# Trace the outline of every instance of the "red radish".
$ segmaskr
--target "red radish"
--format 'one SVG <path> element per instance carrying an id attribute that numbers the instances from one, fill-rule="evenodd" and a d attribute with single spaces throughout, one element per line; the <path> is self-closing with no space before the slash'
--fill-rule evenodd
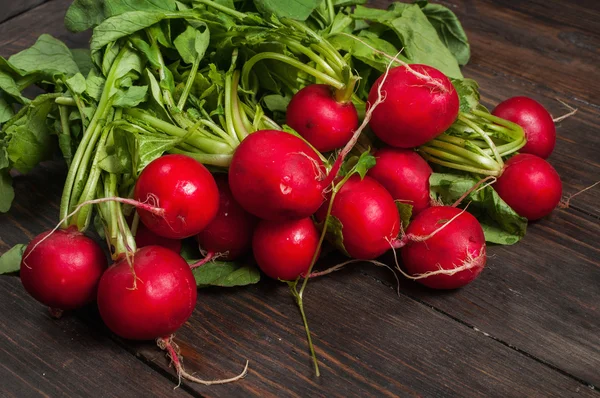
<path id="1" fill-rule="evenodd" d="M 217 213 L 219 197 L 216 184 L 210 172 L 201 164 L 192 158 L 182 155 L 166 155 L 154 160 L 144 168 L 136 183 L 134 193 L 135 199 L 141 202 L 147 202 L 165 210 L 164 216 L 158 216 L 144 209 L 137 208 L 141 221 L 153 232 L 161 236 L 173 239 L 181 239 L 198 234 L 202 230 L 210 223 Z"/>
<path id="2" fill-rule="evenodd" d="M 561 180 L 557 172 L 548 162 L 541 158 L 530 154 L 517 154 L 506 162 L 502 173 L 493 187 L 499 195 L 517 214 L 530 220 L 539 219 L 551 213 L 554 208 L 559 204 L 562 194 L 562 185 Z"/>
<path id="3" fill-rule="evenodd" d="M 383 141 L 389 145 L 401 148 L 410 148 L 419 146 L 431 140 L 448 129 L 457 118 L 459 110 L 459 97 L 450 80 L 440 71 L 430 66 L 418 64 L 414 64 L 407 66 L 399 66 L 391 69 L 381 89 L 386 98 L 374 111 L 369 125 L 375 134 Z M 367 102 L 372 105 L 377 99 L 379 86 L 383 79 L 382 75 L 372 87 Z"/>
<path id="4" fill-rule="evenodd" d="M 369 170 L 367 175 L 373 178 L 386 188 L 392 196 L 394 200 L 409 204 L 413 206 L 412 213 L 415 216 L 422 211 L 430 206 L 430 190 L 429 179 L 432 173 L 432 169 L 426 161 L 414 151 L 405 149 L 391 148 L 389 147 L 378 150 L 375 154 L 377 164 Z"/>
<path id="5" fill-rule="evenodd" d="M 260 269 L 268 276 L 275 279 L 294 280 L 308 271 L 319 242 L 320 235 L 311 218 L 305 218 L 298 220 L 291 220 L 279 222 L 263 220 L 257 226 L 254 233 L 252 245 L 254 256 Z"/>
<path id="6" fill-rule="evenodd" d="M 366 260 L 378 257 L 390 249 L 397 240 L 400 229 L 401 222 L 396 205 L 392 197 L 382 185 L 368 176 L 361 180 L 359 175 L 353 175 L 340 189 L 333 202 L 331 214 L 341 222 L 344 249 L 351 257 Z M 319 222 L 324 220 L 328 205 L 327 201 L 319 210 L 316 215 Z"/>
<path id="7" fill-rule="evenodd" d="M 466 285 L 475 279 L 484 268 L 486 261 L 486 250 L 484 232 L 476 218 L 466 211 L 448 206 L 438 206 L 428 208 L 419 214 L 409 225 L 407 229 L 407 244 L 400 250 L 404 266 L 408 273 L 420 283 L 431 288 L 440 289 L 455 289 Z"/>
<path id="8" fill-rule="evenodd" d="M 180 255 L 160 246 L 148 246 L 138 250 L 130 259 L 135 275 L 127 258 L 123 257 L 107 270 L 102 277 L 98 289 L 98 306 L 101 317 L 110 330 L 123 338 L 135 340 L 148 340 L 169 336 L 184 324 L 191 315 L 196 304 L 197 294 L 195 279 L 189 266 Z"/>
<path id="9" fill-rule="evenodd" d="M 343 102 L 337 102 L 334 87 L 323 84 L 313 84 L 303 88 L 294 95 L 287 108 L 286 117 L 286 123 L 296 131 L 320 152 L 326 152 L 343 147 L 351 138 L 358 125 L 358 116 L 355 106 L 351 101 Z"/>
<path id="10" fill-rule="evenodd" d="M 247 211 L 263 219 L 276 220 L 300 219 L 311 216 L 324 201 L 323 189 L 329 184 L 320 178 L 326 173 L 323 164 L 316 152 L 300 138 L 286 132 L 273 130 L 262 130 L 251 134 L 243 140 L 234 154 L 229 170 L 229 184 L 235 200 Z"/>
<path id="11" fill-rule="evenodd" d="M 555 146 L 556 140 L 556 129 L 552 117 L 546 109 L 538 102 L 530 98 L 523 96 L 516 96 L 508 99 L 498 104 L 492 112 L 493 115 L 508 120 L 521 126 L 524 130 L 527 141 L 526 145 L 520 149 L 520 153 L 529 153 L 545 159 L 550 156 Z"/>
<path id="12" fill-rule="evenodd" d="M 150 230 L 141 222 L 138 225 L 135 237 L 135 241 L 138 248 L 157 245 L 167 248 L 177 253 L 180 253 L 182 245 L 181 240 L 177 239 L 172 239 L 161 236 L 156 234 Z"/>
<path id="13" fill-rule="evenodd" d="M 96 242 L 74 228 L 66 230 L 48 231 L 35 237 L 24 251 L 20 269 L 20 277 L 24 287 L 31 296 L 52 309 L 69 310 L 80 308 L 94 300 L 100 278 L 107 267 L 107 259 L 101 248 Z"/>
<path id="14" fill-rule="evenodd" d="M 201 248 L 208 253 L 206 257 L 213 258 L 215 254 L 220 254 L 224 260 L 235 260 L 244 254 L 250 249 L 252 240 L 252 234 L 257 221 L 255 217 L 244 210 L 235 200 L 232 194 L 225 174 L 217 174 L 215 177 L 219 193 L 219 209 L 216 216 L 206 228 L 196 236 Z"/>

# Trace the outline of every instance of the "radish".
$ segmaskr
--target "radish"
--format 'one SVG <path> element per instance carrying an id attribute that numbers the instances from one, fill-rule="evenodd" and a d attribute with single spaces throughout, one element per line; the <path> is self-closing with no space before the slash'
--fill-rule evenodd
<path id="1" fill-rule="evenodd" d="M 502 174 L 493 186 L 499 195 L 517 214 L 530 220 L 539 219 L 549 214 L 560 203 L 562 192 L 562 185 L 560 177 L 554 168 L 546 160 L 531 154 L 518 154 L 509 159 L 505 164 Z"/>
<path id="2" fill-rule="evenodd" d="M 107 266 L 106 257 L 98 244 L 73 227 L 66 230 L 48 231 L 35 237 L 24 251 L 20 269 L 20 277 L 26 291 L 34 298 L 54 310 L 71 310 L 83 307 L 95 299 L 98 283 Z"/>
<path id="3" fill-rule="evenodd" d="M 258 223 L 254 233 L 252 244 L 255 259 L 260 269 L 269 277 L 289 281 L 294 280 L 308 271 L 319 244 L 319 233 L 311 218 L 305 218 L 298 220 L 291 220 L 279 222 L 263 220 Z"/>
<path id="4" fill-rule="evenodd" d="M 390 70 L 385 82 L 381 85 L 384 76 L 380 77 L 371 88 L 368 99 L 368 104 L 373 104 L 377 98 L 380 84 L 381 90 L 385 95 L 385 99 L 373 112 L 370 126 L 376 136 L 389 145 L 401 148 L 410 148 L 422 145 L 439 135 L 449 128 L 457 118 L 459 111 L 459 97 L 450 80 L 441 72 L 431 66 L 416 64 L 396 67 Z"/>
<path id="5" fill-rule="evenodd" d="M 345 183 L 334 198 L 331 210 L 331 215 L 341 222 L 341 231 L 343 238 L 343 246 L 348 255 L 353 258 L 369 260 L 378 257 L 394 246 L 397 241 L 401 223 L 397 208 L 392 197 L 383 186 L 374 179 L 367 176 L 362 180 L 359 175 L 353 175 Z M 319 209 L 316 215 L 319 221 L 323 221 L 327 212 L 328 202 Z"/>
<path id="6" fill-rule="evenodd" d="M 286 123 L 296 131 L 314 147 L 320 152 L 328 152 L 343 147 L 351 138 L 358 125 L 358 114 L 354 105 L 351 101 L 339 101 L 336 97 L 336 91 L 333 87 L 323 84 L 313 84 L 303 88 L 294 95 L 287 108 Z"/>
<path id="7" fill-rule="evenodd" d="M 448 206 L 435 206 L 422 211 L 409 225 L 406 231 L 406 245 L 400 250 L 404 266 L 411 278 L 428 287 L 438 289 L 455 289 L 466 285 L 475 279 L 484 268 L 486 261 L 486 250 L 484 232 L 476 218 L 466 211 Z"/>
<path id="8" fill-rule="evenodd" d="M 176 253 L 180 253 L 182 245 L 181 240 L 177 239 L 172 239 L 161 236 L 156 234 L 150 230 L 142 223 L 138 223 L 137 230 L 135 236 L 135 241 L 138 248 L 157 245 L 164 247 L 173 251 Z"/>
<path id="9" fill-rule="evenodd" d="M 324 166 L 317 153 L 306 143 L 296 136 L 282 131 L 270 130 L 262 130 L 251 134 L 243 140 L 234 154 L 229 171 L 229 184 L 235 200 L 247 211 L 263 219 L 276 220 L 300 219 L 311 216 L 320 206 L 324 200 L 323 190 L 331 183 L 322 179 L 325 172 Z"/>
<path id="10" fill-rule="evenodd" d="M 158 216 L 137 206 L 137 211 L 142 222 L 153 232 L 158 235 L 173 239 L 181 239 L 196 235 L 206 227 L 215 216 L 218 209 L 219 197 L 216 184 L 211 174 L 202 164 L 187 156 L 175 154 L 163 156 L 153 161 L 144 168 L 135 185 L 134 194 L 135 199 L 140 202 L 150 202 L 164 210 L 164 216 Z"/>
<path id="11" fill-rule="evenodd" d="M 516 96 L 508 99 L 497 105 L 492 114 L 520 125 L 524 130 L 527 142 L 520 150 L 521 153 L 526 153 L 535 155 L 544 159 L 550 156 L 555 146 L 556 140 L 556 129 L 552 117 L 546 109 L 538 102 L 530 98 L 523 96 Z"/>
<path id="12" fill-rule="evenodd" d="M 432 169 L 426 161 L 414 151 L 405 149 L 392 148 L 391 147 L 379 149 L 375 154 L 377 161 L 376 165 L 369 170 L 367 175 L 376 180 L 385 187 L 395 200 L 412 205 L 412 214 L 415 216 L 430 206 L 430 192 L 429 179 L 432 173 Z"/>
<path id="13" fill-rule="evenodd" d="M 225 260 L 234 260 L 245 254 L 251 247 L 253 230 L 257 222 L 256 218 L 244 210 L 235 200 L 228 185 L 226 174 L 217 174 L 215 177 L 219 193 L 219 209 L 216 216 L 206 228 L 196 236 L 201 249 L 207 252 L 206 259 L 211 259 L 218 255 Z"/>
<path id="14" fill-rule="evenodd" d="M 124 255 L 104 273 L 100 281 L 97 298 L 100 315 L 110 330 L 121 337 L 134 340 L 146 340 L 167 337 L 184 324 L 191 315 L 196 303 L 197 293 L 195 279 L 188 264 L 179 254 L 160 246 L 148 246 L 138 250 L 129 258 Z"/>

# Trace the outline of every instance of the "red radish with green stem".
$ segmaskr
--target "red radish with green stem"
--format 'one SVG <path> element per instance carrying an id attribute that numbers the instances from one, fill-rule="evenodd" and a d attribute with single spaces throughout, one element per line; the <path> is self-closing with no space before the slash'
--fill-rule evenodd
<path id="1" fill-rule="evenodd" d="M 556 131 L 555 124 L 549 112 L 538 102 L 528 97 L 522 96 L 518 96 L 507 99 L 496 106 L 492 112 L 493 115 L 508 120 L 521 126 L 524 130 L 527 142 L 520 150 L 521 153 L 526 153 L 535 155 L 544 159 L 550 156 L 555 146 L 556 140 Z"/>
<path id="2" fill-rule="evenodd" d="M 229 171 L 229 184 L 235 200 L 247 211 L 263 219 L 274 220 L 298 219 L 311 216 L 319 207 L 324 200 L 323 191 L 327 186 L 327 180 L 323 180 L 325 175 L 325 168 L 319 155 L 303 140 L 289 133 L 273 130 L 263 130 L 251 134 L 240 144 L 233 157 Z"/>
<path id="3" fill-rule="evenodd" d="M 286 123 L 296 131 L 314 147 L 321 152 L 328 152 L 343 147 L 351 138 L 359 123 L 356 109 L 348 96 L 352 94 L 353 86 L 340 92 L 330 86 L 322 84 L 313 84 L 303 88 L 294 95 L 287 108 L 286 117 Z"/>
<path id="4" fill-rule="evenodd" d="M 196 235 L 210 223 L 217 213 L 219 200 L 217 186 L 210 172 L 201 164 L 197 161 L 184 155 L 173 154 L 160 157 L 148 164 L 141 173 L 136 183 L 134 191 L 134 198 L 141 202 L 147 202 L 160 207 L 164 210 L 164 216 L 159 216 L 138 207 L 137 210 L 141 220 L 151 231 L 158 235 L 173 239 L 181 239 Z"/>
<path id="5" fill-rule="evenodd" d="M 286 281 L 292 281 L 306 274 L 311 264 L 314 253 L 319 251 L 319 233 L 311 218 L 304 218 L 299 220 L 277 221 L 271 221 L 263 220 L 259 222 L 254 232 L 252 247 L 255 259 L 260 269 L 269 277 Z"/>
<path id="6" fill-rule="evenodd" d="M 251 247 L 252 237 L 254 229 L 258 220 L 254 216 L 247 212 L 237 203 L 232 194 L 227 181 L 227 175 L 223 174 L 217 174 L 214 176 L 219 192 L 219 208 L 216 216 L 203 231 L 200 232 L 196 237 L 201 250 L 206 253 L 204 260 L 207 262 L 217 257 L 227 261 L 232 261 L 247 253 Z"/>
<path id="7" fill-rule="evenodd" d="M 363 178 L 355 174 L 348 179 L 341 187 L 332 203 L 330 215 L 339 221 L 341 232 L 343 248 L 349 256 L 353 258 L 369 260 L 381 256 L 393 246 L 399 244 L 398 237 L 401 226 L 401 220 L 394 200 L 388 191 L 374 179 L 367 176 Z M 316 214 L 317 218 L 320 222 L 324 222 L 330 202 L 326 202 Z"/>
<path id="8" fill-rule="evenodd" d="M 65 230 L 47 231 L 39 235 L 30 242 L 23 255 L 20 270 L 20 277 L 24 287 L 31 296 L 43 304 L 48 306 L 56 313 L 57 311 L 78 309 L 95 300 L 98 284 L 103 273 L 107 267 L 106 257 L 98 244 L 73 227 Z"/>
<path id="9" fill-rule="evenodd" d="M 390 70 L 384 84 L 381 76 L 372 87 L 369 96 L 368 103 L 373 104 L 377 98 L 379 90 L 385 93 L 386 99 L 373 113 L 370 126 L 376 136 L 389 145 L 400 148 L 413 148 L 424 144 L 447 130 L 457 118 L 459 111 L 459 97 L 451 81 L 441 72 L 431 66 L 417 64 L 399 66 Z"/>
<path id="10" fill-rule="evenodd" d="M 560 177 L 554 168 L 546 160 L 531 154 L 518 154 L 508 160 L 501 175 L 493 186 L 499 195 L 517 214 L 530 220 L 537 220 L 551 213 L 559 204 L 562 194 L 562 185 Z"/>
<path id="11" fill-rule="evenodd" d="M 464 210 L 449 206 L 435 206 L 427 209 L 420 213 L 409 225 L 406 231 L 406 244 L 401 250 L 402 261 L 409 278 L 431 288 L 438 289 L 454 289 L 465 286 L 476 278 L 482 271 L 486 263 L 486 249 L 484 233 L 482 227 L 474 216 Z"/>
<path id="12" fill-rule="evenodd" d="M 386 147 L 378 150 L 374 155 L 377 161 L 376 165 L 369 170 L 367 176 L 371 177 L 381 184 L 391 195 L 393 199 L 412 206 L 412 214 L 415 216 L 422 211 L 430 206 L 430 190 L 429 179 L 433 171 L 427 162 L 413 150 Z"/>
<path id="13" fill-rule="evenodd" d="M 111 331 L 123 338 L 135 340 L 150 340 L 171 335 L 189 319 L 195 306 L 197 294 L 195 280 L 188 264 L 179 254 L 160 246 L 146 246 L 131 254 L 123 255 L 103 275 L 98 288 L 98 306 L 102 319 Z"/>

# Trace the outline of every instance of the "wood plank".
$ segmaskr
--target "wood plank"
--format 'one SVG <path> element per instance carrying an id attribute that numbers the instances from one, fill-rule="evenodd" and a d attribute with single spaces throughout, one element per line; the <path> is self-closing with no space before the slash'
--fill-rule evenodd
<path id="1" fill-rule="evenodd" d="M 264 281 L 257 286 L 231 290 L 200 290 L 196 312 L 187 325 L 180 330 L 177 336 L 187 368 L 206 378 L 228 376 L 239 371 L 245 358 L 250 360 L 250 372 L 246 380 L 214 389 L 195 385 L 190 387 L 206 396 L 446 396 L 478 397 L 539 396 L 595 396 L 595 392 L 576 381 L 432 309 L 405 296 L 398 297 L 394 290 L 356 272 L 341 272 L 332 277 L 311 282 L 306 292 L 306 307 L 321 364 L 322 378 L 314 377 L 299 316 L 286 286 L 276 282 Z M 164 367 L 164 359 L 152 348 L 140 347 L 140 354 Z"/>
<path id="2" fill-rule="evenodd" d="M 64 26 L 64 16 L 72 0 L 53 0 L 45 3 L 26 13 L 19 15 L 0 25 L 0 56 L 7 57 L 32 45 L 42 33 L 48 33 L 65 42 L 71 48 L 76 48 L 89 47 L 88 43 L 90 35 L 90 32 L 85 32 L 74 34 L 66 30 Z"/>
<path id="3" fill-rule="evenodd" d="M 18 1 L 10 0 L 0 0 L 0 23 L 14 16 L 24 12 L 33 8 L 49 0 L 22 0 Z"/>
<path id="4" fill-rule="evenodd" d="M 32 299 L 25 291 L 17 277 L 0 276 L 0 340 L 0 397 L 31 397 L 36 396 L 69 397 L 78 396 L 129 397 L 190 397 L 183 389 L 172 390 L 176 384 L 148 366 L 113 342 L 102 328 L 93 328 L 84 324 L 75 316 L 66 314 L 61 320 L 55 320 L 50 317 L 46 308 Z"/>

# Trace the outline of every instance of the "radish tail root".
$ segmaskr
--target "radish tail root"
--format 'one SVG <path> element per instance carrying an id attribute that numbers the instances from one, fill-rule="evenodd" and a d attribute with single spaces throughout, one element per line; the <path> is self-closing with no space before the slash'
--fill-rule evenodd
<path id="1" fill-rule="evenodd" d="M 554 123 L 558 123 L 576 114 L 578 110 L 578 109 L 571 106 L 561 100 L 557 98 L 555 99 L 570 110 L 570 112 L 568 113 L 563 115 L 556 118 L 552 118 Z"/>
<path id="2" fill-rule="evenodd" d="M 208 252 L 205 256 L 204 259 L 202 259 L 192 264 L 190 264 L 190 269 L 194 269 L 202 266 L 208 263 L 209 262 L 216 260 L 217 258 L 221 256 L 221 254 L 216 254 L 212 252 Z"/>
<path id="3" fill-rule="evenodd" d="M 467 257 L 463 263 L 450 269 L 443 269 L 440 267 L 435 271 L 431 271 L 420 274 L 410 275 L 403 271 L 399 264 L 395 249 L 393 252 L 397 270 L 406 278 L 412 280 L 418 280 L 437 275 L 446 275 L 450 276 L 463 271 L 473 269 L 480 268 L 485 265 L 486 255 L 485 246 L 483 246 L 477 256 L 473 256 L 469 253 L 467 253 Z"/>
<path id="4" fill-rule="evenodd" d="M 175 388 L 178 388 L 181 384 L 182 378 L 198 384 L 207 385 L 225 384 L 237 381 L 245 377 L 248 372 L 249 361 L 247 361 L 243 370 L 240 374 L 234 377 L 226 379 L 208 380 L 202 380 L 186 372 L 182 363 L 182 358 L 179 351 L 179 347 L 173 342 L 173 336 L 169 336 L 169 337 L 157 339 L 157 344 L 160 349 L 167 351 L 167 354 L 176 370 L 178 376 L 179 382 Z"/>
<path id="5" fill-rule="evenodd" d="M 562 199 L 560 203 L 558 205 L 559 208 L 564 209 L 569 208 L 571 199 L 580 194 L 595 187 L 596 185 L 600 184 L 600 181 L 597 181 L 597 182 L 581 190 Z"/>

